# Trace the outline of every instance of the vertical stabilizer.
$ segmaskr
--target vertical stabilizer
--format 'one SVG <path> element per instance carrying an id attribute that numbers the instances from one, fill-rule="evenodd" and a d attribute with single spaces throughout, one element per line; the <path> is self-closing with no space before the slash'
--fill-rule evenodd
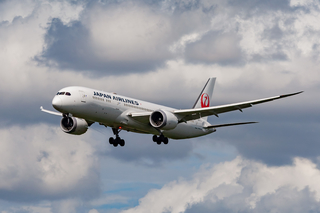
<path id="1" fill-rule="evenodd" d="M 212 96 L 215 82 L 216 78 L 209 78 L 207 82 L 201 92 L 193 107 L 194 108 L 202 108 L 212 106 L 211 104 L 212 102 Z"/>

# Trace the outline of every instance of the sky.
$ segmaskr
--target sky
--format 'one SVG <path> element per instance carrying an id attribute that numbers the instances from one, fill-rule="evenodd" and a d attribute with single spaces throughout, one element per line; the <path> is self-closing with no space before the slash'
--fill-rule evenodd
<path id="1" fill-rule="evenodd" d="M 320 101 L 319 97 L 320 91 L 320 2 L 309 0 L 146 0 L 125 1 L 120 0 L 0 0 L 0 170 L 0 212 L 29 213 L 103 213 L 166 212 L 179 213 L 210 212 L 320 212 Z M 217 77 L 212 103 L 216 105 L 252 100 L 301 91 L 299 95 L 255 106 L 239 112 L 232 112 L 208 118 L 212 124 L 257 121 L 258 124 L 220 128 L 217 132 L 203 137 L 184 140 L 170 140 L 168 145 L 159 146 L 152 142 L 152 136 L 126 132 L 121 132 L 120 136 L 126 140 L 126 146 L 115 148 L 108 143 L 109 137 L 113 136 L 111 129 L 95 124 L 85 134 L 78 136 L 63 133 L 59 127 L 60 117 L 40 112 L 40 106 L 53 111 L 51 101 L 57 91 L 66 86 L 84 86 L 181 109 L 191 108 L 209 77 Z"/>

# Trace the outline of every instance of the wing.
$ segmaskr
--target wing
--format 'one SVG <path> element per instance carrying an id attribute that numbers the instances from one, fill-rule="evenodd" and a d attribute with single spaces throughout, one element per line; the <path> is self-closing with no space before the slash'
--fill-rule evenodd
<path id="1" fill-rule="evenodd" d="M 263 103 L 279 99 L 284 98 L 302 93 L 303 91 L 295 93 L 294 93 L 267 98 L 244 102 L 225 105 L 209 107 L 205 108 L 190 109 L 184 110 L 176 110 L 172 112 L 178 117 L 181 122 L 186 122 L 184 121 L 192 120 L 207 116 L 214 115 L 218 117 L 218 114 L 234 111 L 238 110 L 242 112 L 242 109 L 248 108 L 253 106 L 254 105 Z"/>
<path id="2" fill-rule="evenodd" d="M 295 93 L 294 93 L 277 96 L 261 99 L 250 101 L 231 104 L 225 105 L 217 106 L 202 108 L 191 109 L 179 110 L 175 110 L 171 112 L 179 119 L 179 122 L 185 122 L 191 120 L 200 119 L 198 118 L 214 115 L 218 117 L 219 114 L 238 110 L 242 112 L 242 109 L 248 108 L 253 106 L 254 105 L 263 103 L 275 100 L 284 98 L 302 93 L 303 91 Z M 149 116 L 150 116 L 152 112 L 143 112 L 141 113 L 132 113 L 128 115 L 132 117 L 132 118 L 140 122 L 145 123 L 149 122 Z"/>
<path id="3" fill-rule="evenodd" d="M 44 109 L 42 106 L 40 107 L 41 111 L 51 114 L 59 116 L 63 116 L 63 114 L 61 113 L 48 110 Z"/>

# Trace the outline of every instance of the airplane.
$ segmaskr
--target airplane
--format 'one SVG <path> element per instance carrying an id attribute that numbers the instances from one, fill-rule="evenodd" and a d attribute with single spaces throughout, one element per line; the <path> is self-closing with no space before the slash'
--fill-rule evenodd
<path id="1" fill-rule="evenodd" d="M 177 109 L 119 95 L 115 93 L 111 93 L 79 86 L 74 86 L 66 87 L 58 91 L 52 101 L 52 105 L 58 112 L 46 110 L 41 105 L 40 109 L 44 112 L 62 117 L 60 125 L 63 132 L 76 135 L 84 134 L 91 125 L 96 122 L 107 127 L 111 127 L 115 138 L 109 137 L 109 143 L 115 147 L 125 145 L 125 141 L 119 137 L 120 130 L 125 130 L 131 132 L 149 134 L 153 135 L 152 139 L 159 145 L 163 142 L 164 144 L 168 144 L 169 139 L 184 139 L 197 137 L 207 135 L 216 131 L 216 128 L 230 126 L 258 123 L 252 122 L 232 123 L 213 125 L 207 121 L 208 116 L 214 116 L 219 117 L 219 114 L 238 110 L 243 112 L 243 109 L 251 107 L 254 105 L 288 97 L 302 93 L 304 91 L 256 100 L 217 106 L 211 106 L 212 96 L 216 78 L 209 78 L 191 109 Z"/>

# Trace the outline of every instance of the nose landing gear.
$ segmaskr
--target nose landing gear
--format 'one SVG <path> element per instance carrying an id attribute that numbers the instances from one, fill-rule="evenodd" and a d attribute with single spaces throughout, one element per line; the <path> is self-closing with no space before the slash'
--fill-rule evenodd
<path id="1" fill-rule="evenodd" d="M 117 128 L 112 128 L 113 132 L 116 137 L 115 138 L 111 137 L 109 139 L 109 143 L 113 145 L 115 147 L 119 146 L 117 145 L 123 146 L 125 145 L 125 141 L 119 137 L 119 132 L 122 130 Z"/>

